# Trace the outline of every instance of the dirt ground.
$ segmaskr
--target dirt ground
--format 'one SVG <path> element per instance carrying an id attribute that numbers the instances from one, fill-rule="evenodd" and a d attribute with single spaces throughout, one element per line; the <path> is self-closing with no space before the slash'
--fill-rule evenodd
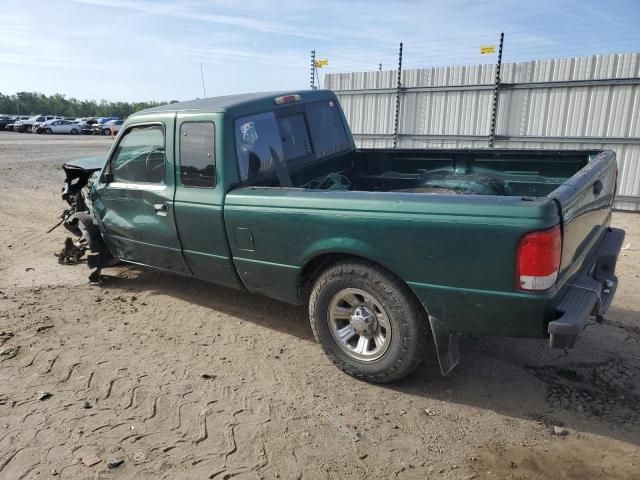
<path id="1" fill-rule="evenodd" d="M 603 326 L 591 322 L 570 354 L 548 348 L 545 341 L 502 338 L 462 338 L 460 365 L 449 378 L 442 378 L 434 363 L 396 385 L 378 386 L 355 381 L 331 365 L 313 339 L 304 309 L 188 279 L 126 266 L 104 271 L 111 277 L 101 286 L 89 286 L 86 265 L 60 266 L 55 257 L 67 235 L 63 228 L 46 235 L 64 205 L 59 198 L 64 160 L 105 153 L 112 142 L 107 138 L 46 136 L 0 132 L 0 479 L 229 479 L 281 478 L 308 479 L 385 478 L 490 479 L 640 479 L 640 215 L 616 212 L 613 223 L 628 233 L 618 269 L 621 287 Z M 124 460 L 122 464 L 110 470 L 108 459 Z"/>

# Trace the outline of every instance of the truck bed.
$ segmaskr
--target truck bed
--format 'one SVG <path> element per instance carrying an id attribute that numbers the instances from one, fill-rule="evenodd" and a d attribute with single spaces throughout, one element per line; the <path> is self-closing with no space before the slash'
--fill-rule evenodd
<path id="1" fill-rule="evenodd" d="M 545 197 L 588 164 L 599 152 L 593 151 L 476 150 L 435 149 L 431 150 L 395 149 L 359 149 L 315 165 L 303 165 L 293 168 L 291 174 L 293 185 L 297 187 L 321 189 L 328 184 L 322 180 L 330 173 L 336 173 L 348 179 L 348 189 L 357 191 L 447 194 Z"/>
<path id="2" fill-rule="evenodd" d="M 515 151 L 459 150 L 415 150 L 401 151 L 388 150 L 358 150 L 354 155 L 353 182 L 354 188 L 373 191 L 388 190 L 439 193 L 474 194 L 539 197 L 547 195 L 586 165 L 593 154 L 582 152 L 545 152 Z"/>

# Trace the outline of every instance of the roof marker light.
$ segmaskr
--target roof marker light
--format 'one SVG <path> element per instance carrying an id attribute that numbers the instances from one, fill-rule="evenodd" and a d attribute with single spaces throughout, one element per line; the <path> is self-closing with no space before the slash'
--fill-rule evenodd
<path id="1" fill-rule="evenodd" d="M 277 97 L 274 100 L 275 104 L 279 105 L 296 102 L 300 101 L 301 99 L 300 95 L 296 94 L 292 95 L 288 95 Z"/>

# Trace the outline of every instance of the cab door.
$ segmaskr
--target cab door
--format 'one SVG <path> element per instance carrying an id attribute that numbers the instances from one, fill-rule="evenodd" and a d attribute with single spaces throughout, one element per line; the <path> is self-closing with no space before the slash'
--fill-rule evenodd
<path id="1" fill-rule="evenodd" d="M 223 149 L 221 121 L 223 115 L 211 113 L 179 113 L 176 122 L 175 151 L 177 156 L 175 169 L 176 185 L 174 210 L 177 228 L 181 242 L 185 261 L 195 277 L 212 282 L 238 288 L 243 288 L 233 264 L 225 227 L 223 208 L 225 194 L 224 186 L 220 180 L 224 174 Z"/>
<path id="2" fill-rule="evenodd" d="M 175 114 L 166 114 L 162 117 L 154 116 L 153 121 L 130 124 L 118 139 L 103 170 L 100 180 L 92 191 L 94 215 L 108 247 L 117 258 L 126 261 L 184 274 L 191 274 L 182 256 L 180 243 L 175 224 L 174 207 L 175 186 L 173 148 L 174 124 Z"/>

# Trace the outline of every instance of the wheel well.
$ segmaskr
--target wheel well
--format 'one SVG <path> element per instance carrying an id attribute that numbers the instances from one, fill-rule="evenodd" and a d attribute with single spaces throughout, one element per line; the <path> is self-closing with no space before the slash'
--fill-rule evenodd
<path id="1" fill-rule="evenodd" d="M 316 280 L 322 272 L 332 265 L 339 262 L 349 260 L 366 260 L 365 258 L 350 254 L 336 253 L 329 253 L 319 255 L 313 258 L 305 264 L 299 275 L 298 282 L 299 296 L 303 303 L 307 301 L 311 290 Z"/>
<path id="2" fill-rule="evenodd" d="M 423 309 L 428 316 L 428 310 L 408 286 L 405 281 L 392 271 L 376 262 L 361 256 L 343 253 L 327 253 L 315 257 L 305 264 L 299 275 L 299 297 L 302 304 L 307 304 L 311 291 L 316 280 L 324 270 L 339 262 L 348 261 L 361 261 L 376 265 L 395 277 L 405 285 L 409 293 Z"/>

